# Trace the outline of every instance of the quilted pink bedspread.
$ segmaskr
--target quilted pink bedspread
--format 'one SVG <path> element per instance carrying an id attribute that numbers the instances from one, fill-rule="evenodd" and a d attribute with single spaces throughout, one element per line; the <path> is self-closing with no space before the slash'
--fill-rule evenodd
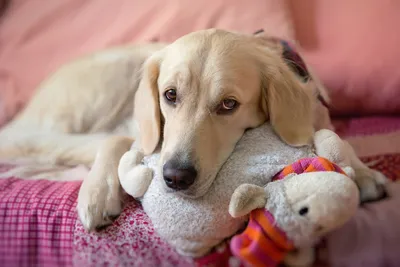
<path id="1" fill-rule="evenodd" d="M 191 262 L 177 254 L 155 234 L 148 218 L 138 203 L 132 199 L 128 199 L 123 213 L 112 226 L 100 232 L 88 233 L 79 222 L 75 211 L 78 192 L 81 182 L 60 182 L 41 180 L 25 180 L 14 178 L 0 180 L 0 266 L 111 266 L 187 266 Z"/>
<path id="2" fill-rule="evenodd" d="M 180 256 L 155 234 L 151 223 L 139 204 L 131 198 L 127 198 L 123 212 L 113 225 L 99 232 L 89 233 L 84 230 L 77 218 L 75 210 L 78 191 L 81 182 L 60 182 L 40 180 L 25 180 L 12 177 L 0 180 L 0 266 L 150 266 L 191 266 L 195 264 L 189 259 Z M 375 135 L 382 136 L 382 142 L 387 138 L 387 134 L 395 134 L 394 140 L 400 140 L 400 135 L 397 131 L 400 127 L 400 119 L 390 118 L 381 122 L 387 123 L 390 128 L 380 125 L 381 129 L 373 131 L 372 127 L 379 128 L 378 124 L 360 118 L 353 122 L 348 120 L 342 121 L 337 124 L 342 135 L 352 138 L 358 142 L 355 138 L 365 138 L 368 144 L 368 140 Z M 381 170 L 391 179 L 400 179 L 400 141 L 387 146 L 387 151 L 370 156 L 366 152 L 363 159 L 367 161 L 378 160 L 374 168 Z M 363 132 L 367 135 L 354 134 L 345 130 L 353 127 L 356 131 L 360 130 L 360 125 L 364 128 Z M 223 257 L 215 254 L 209 260 L 214 263 Z M 0 172 L 6 170 L 7 166 L 0 166 Z M 393 129 L 394 123 L 398 123 L 399 128 Z M 392 245 L 400 246 L 400 242 Z"/>
<path id="3" fill-rule="evenodd" d="M 76 220 L 76 215 L 75 208 L 80 182 L 54 182 L 43 180 L 38 180 L 32 181 L 13 178 L 0 180 L 0 266 L 70 266 L 73 253 L 73 236 Z"/>

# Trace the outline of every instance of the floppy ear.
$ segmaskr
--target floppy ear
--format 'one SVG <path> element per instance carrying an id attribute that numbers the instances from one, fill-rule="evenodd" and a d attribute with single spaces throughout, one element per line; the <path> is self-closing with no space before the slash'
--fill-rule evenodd
<path id="1" fill-rule="evenodd" d="M 157 81 L 159 76 L 160 58 L 155 55 L 153 55 L 144 63 L 142 77 L 139 86 L 135 95 L 134 106 L 134 118 L 138 124 L 140 133 L 140 141 L 143 152 L 147 155 L 151 154 L 156 148 L 159 142 L 161 131 L 160 132 L 161 123 L 160 118 L 159 93 Z"/>
<path id="2" fill-rule="evenodd" d="M 286 143 L 293 146 L 302 146 L 308 144 L 312 139 L 314 132 L 313 122 L 314 122 L 313 113 L 315 102 L 311 88 L 309 88 L 298 79 L 283 60 L 280 55 L 273 51 L 269 51 L 270 57 L 260 56 L 264 59 L 262 63 L 264 66 L 262 70 L 262 83 L 263 89 L 262 94 L 262 108 L 269 118 L 271 124 L 276 132 L 281 138 Z M 264 50 L 264 54 L 269 53 Z"/>
<path id="3" fill-rule="evenodd" d="M 267 201 L 267 197 L 266 193 L 263 188 L 255 185 L 247 184 L 242 184 L 235 190 L 231 198 L 229 206 L 229 212 L 232 217 L 240 217 L 249 214 L 253 210 L 259 208 L 264 208 Z"/>
<path id="4" fill-rule="evenodd" d="M 256 39 L 261 48 L 258 52 L 257 59 L 261 60 L 262 92 L 261 105 L 275 131 L 281 138 L 286 143 L 293 146 L 302 146 L 307 144 L 311 141 L 314 134 L 314 118 L 313 113 L 315 102 L 311 88 L 300 81 L 282 58 L 282 47 L 277 49 L 277 39 L 266 37 L 260 38 L 259 35 Z"/>

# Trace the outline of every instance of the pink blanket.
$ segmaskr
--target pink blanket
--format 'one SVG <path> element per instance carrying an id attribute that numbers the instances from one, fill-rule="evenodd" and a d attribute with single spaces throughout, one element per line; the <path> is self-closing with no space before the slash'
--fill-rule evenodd
<path id="1" fill-rule="evenodd" d="M 80 181 L 62 182 L 39 180 L 24 180 L 11 177 L 7 179 L 0 179 L 0 265 L 5 266 L 178 266 L 186 266 L 195 264 L 191 260 L 180 256 L 157 236 L 147 216 L 137 202 L 130 198 L 125 199 L 125 207 L 122 214 L 113 225 L 99 232 L 89 233 L 84 230 L 76 215 L 75 208 Z M 327 238 L 323 249 L 319 253 L 320 263 L 324 265 L 345 267 L 349 266 L 398 266 L 400 259 L 398 252 L 400 245 L 400 214 L 399 209 L 400 183 L 395 183 L 389 187 L 391 196 L 388 200 L 369 204 L 361 208 L 353 220 Z M 376 161 L 374 168 L 380 170 L 393 180 L 400 179 L 400 122 L 400 118 L 364 119 L 344 120 L 336 123 L 339 132 L 355 144 L 359 144 L 365 161 Z M 229 254 L 217 253 L 202 259 L 201 264 L 223 262 Z M 382 151 L 374 154 L 370 142 L 372 137 Z M 5 171 L 10 167 L 0 164 L 0 173 Z"/>
<path id="2" fill-rule="evenodd" d="M 138 203 L 132 199 L 128 199 L 123 213 L 112 226 L 100 232 L 88 233 L 77 219 L 76 206 L 78 192 L 81 182 L 60 182 L 41 180 L 25 180 L 14 178 L 0 180 L 0 266 L 39 266 L 43 267 L 66 266 L 185 266 L 189 263 L 188 259 L 182 258 L 155 234 L 148 218 Z"/>
<path id="3" fill-rule="evenodd" d="M 126 198 L 126 204 L 122 214 L 113 225 L 99 232 L 89 233 L 85 231 L 76 216 L 75 207 L 80 182 L 60 182 L 41 180 L 24 180 L 13 178 L 0 180 L 0 260 L 3 266 L 186 266 L 195 264 L 188 259 L 180 256 L 156 235 L 149 219 L 137 202 L 130 198 Z M 355 219 L 342 229 L 327 239 L 327 246 L 328 250 L 324 252 L 325 260 L 333 266 L 340 260 L 350 262 L 355 256 L 354 252 L 362 254 L 363 258 L 374 260 L 372 265 L 364 264 L 364 266 L 381 266 L 376 264 L 385 261 L 389 265 L 399 259 L 396 247 L 400 246 L 400 232 L 388 231 L 387 227 L 379 230 L 382 220 L 388 220 L 391 229 L 397 229 L 400 222 L 400 212 L 397 212 L 398 198 L 393 198 L 379 203 L 369 204 L 360 210 Z M 382 170 L 392 179 L 400 179 L 400 154 L 396 154 L 371 158 L 367 160 L 382 160 L 375 167 Z M 215 254 L 206 258 L 201 262 L 215 262 L 222 259 L 224 254 Z M 379 251 L 374 250 L 371 257 L 371 250 L 366 250 L 364 246 L 375 248 L 377 244 L 381 247 Z M 392 188 L 396 192 L 395 196 L 400 196 L 400 186 Z M 347 258 L 337 258 L 338 254 L 344 254 Z M 376 241 L 368 246 L 371 237 Z M 347 239 L 351 232 L 352 237 L 351 242 Z M 343 264 L 339 266 L 355 266 Z"/>
<path id="4" fill-rule="evenodd" d="M 75 208 L 80 182 L 54 182 L 42 180 L 31 181 L 12 178 L 0 180 L 0 261 L 2 266 L 71 266 L 71 258 L 73 254 L 73 236 L 76 219 L 76 215 Z"/>

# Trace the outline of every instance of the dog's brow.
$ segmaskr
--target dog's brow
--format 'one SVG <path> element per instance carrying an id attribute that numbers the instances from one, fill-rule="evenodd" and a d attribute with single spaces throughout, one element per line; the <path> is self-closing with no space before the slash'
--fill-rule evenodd
<path id="1" fill-rule="evenodd" d="M 165 87 L 173 86 L 179 88 L 180 88 L 187 85 L 184 84 L 187 83 L 189 79 L 190 81 L 191 74 L 188 68 L 183 66 L 177 66 L 169 68 L 167 73 L 168 73 L 162 80 L 160 84 Z"/>

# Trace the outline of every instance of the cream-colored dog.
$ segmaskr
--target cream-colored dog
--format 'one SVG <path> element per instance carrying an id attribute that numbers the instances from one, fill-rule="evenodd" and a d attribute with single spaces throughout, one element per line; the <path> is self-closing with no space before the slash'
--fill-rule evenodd
<path id="1" fill-rule="evenodd" d="M 108 224 L 121 212 L 120 189 L 117 171 L 120 158 L 131 146 L 134 141 L 147 155 L 161 148 L 160 167 L 163 171 L 166 190 L 194 198 L 206 193 L 219 170 L 246 129 L 256 127 L 269 120 L 276 132 L 284 142 L 294 146 L 301 146 L 311 141 L 315 129 L 327 126 L 315 124 L 319 120 L 329 122 L 327 112 L 316 100 L 317 90 L 323 90 L 314 81 L 303 83 L 282 59 L 281 52 L 277 45 L 265 38 L 212 29 L 191 33 L 170 44 L 155 44 L 117 48 L 100 52 L 67 64 L 40 85 L 37 92 L 23 111 L 0 132 L 0 159 L 13 159 L 29 158 L 38 163 L 55 164 L 71 166 L 84 164 L 92 169 L 85 179 L 79 192 L 78 207 L 79 217 L 86 228 L 91 229 Z M 377 198 L 381 193 L 379 185 L 381 176 L 363 165 L 358 182 L 365 199 Z M 319 119 L 315 114 L 323 115 Z"/>

